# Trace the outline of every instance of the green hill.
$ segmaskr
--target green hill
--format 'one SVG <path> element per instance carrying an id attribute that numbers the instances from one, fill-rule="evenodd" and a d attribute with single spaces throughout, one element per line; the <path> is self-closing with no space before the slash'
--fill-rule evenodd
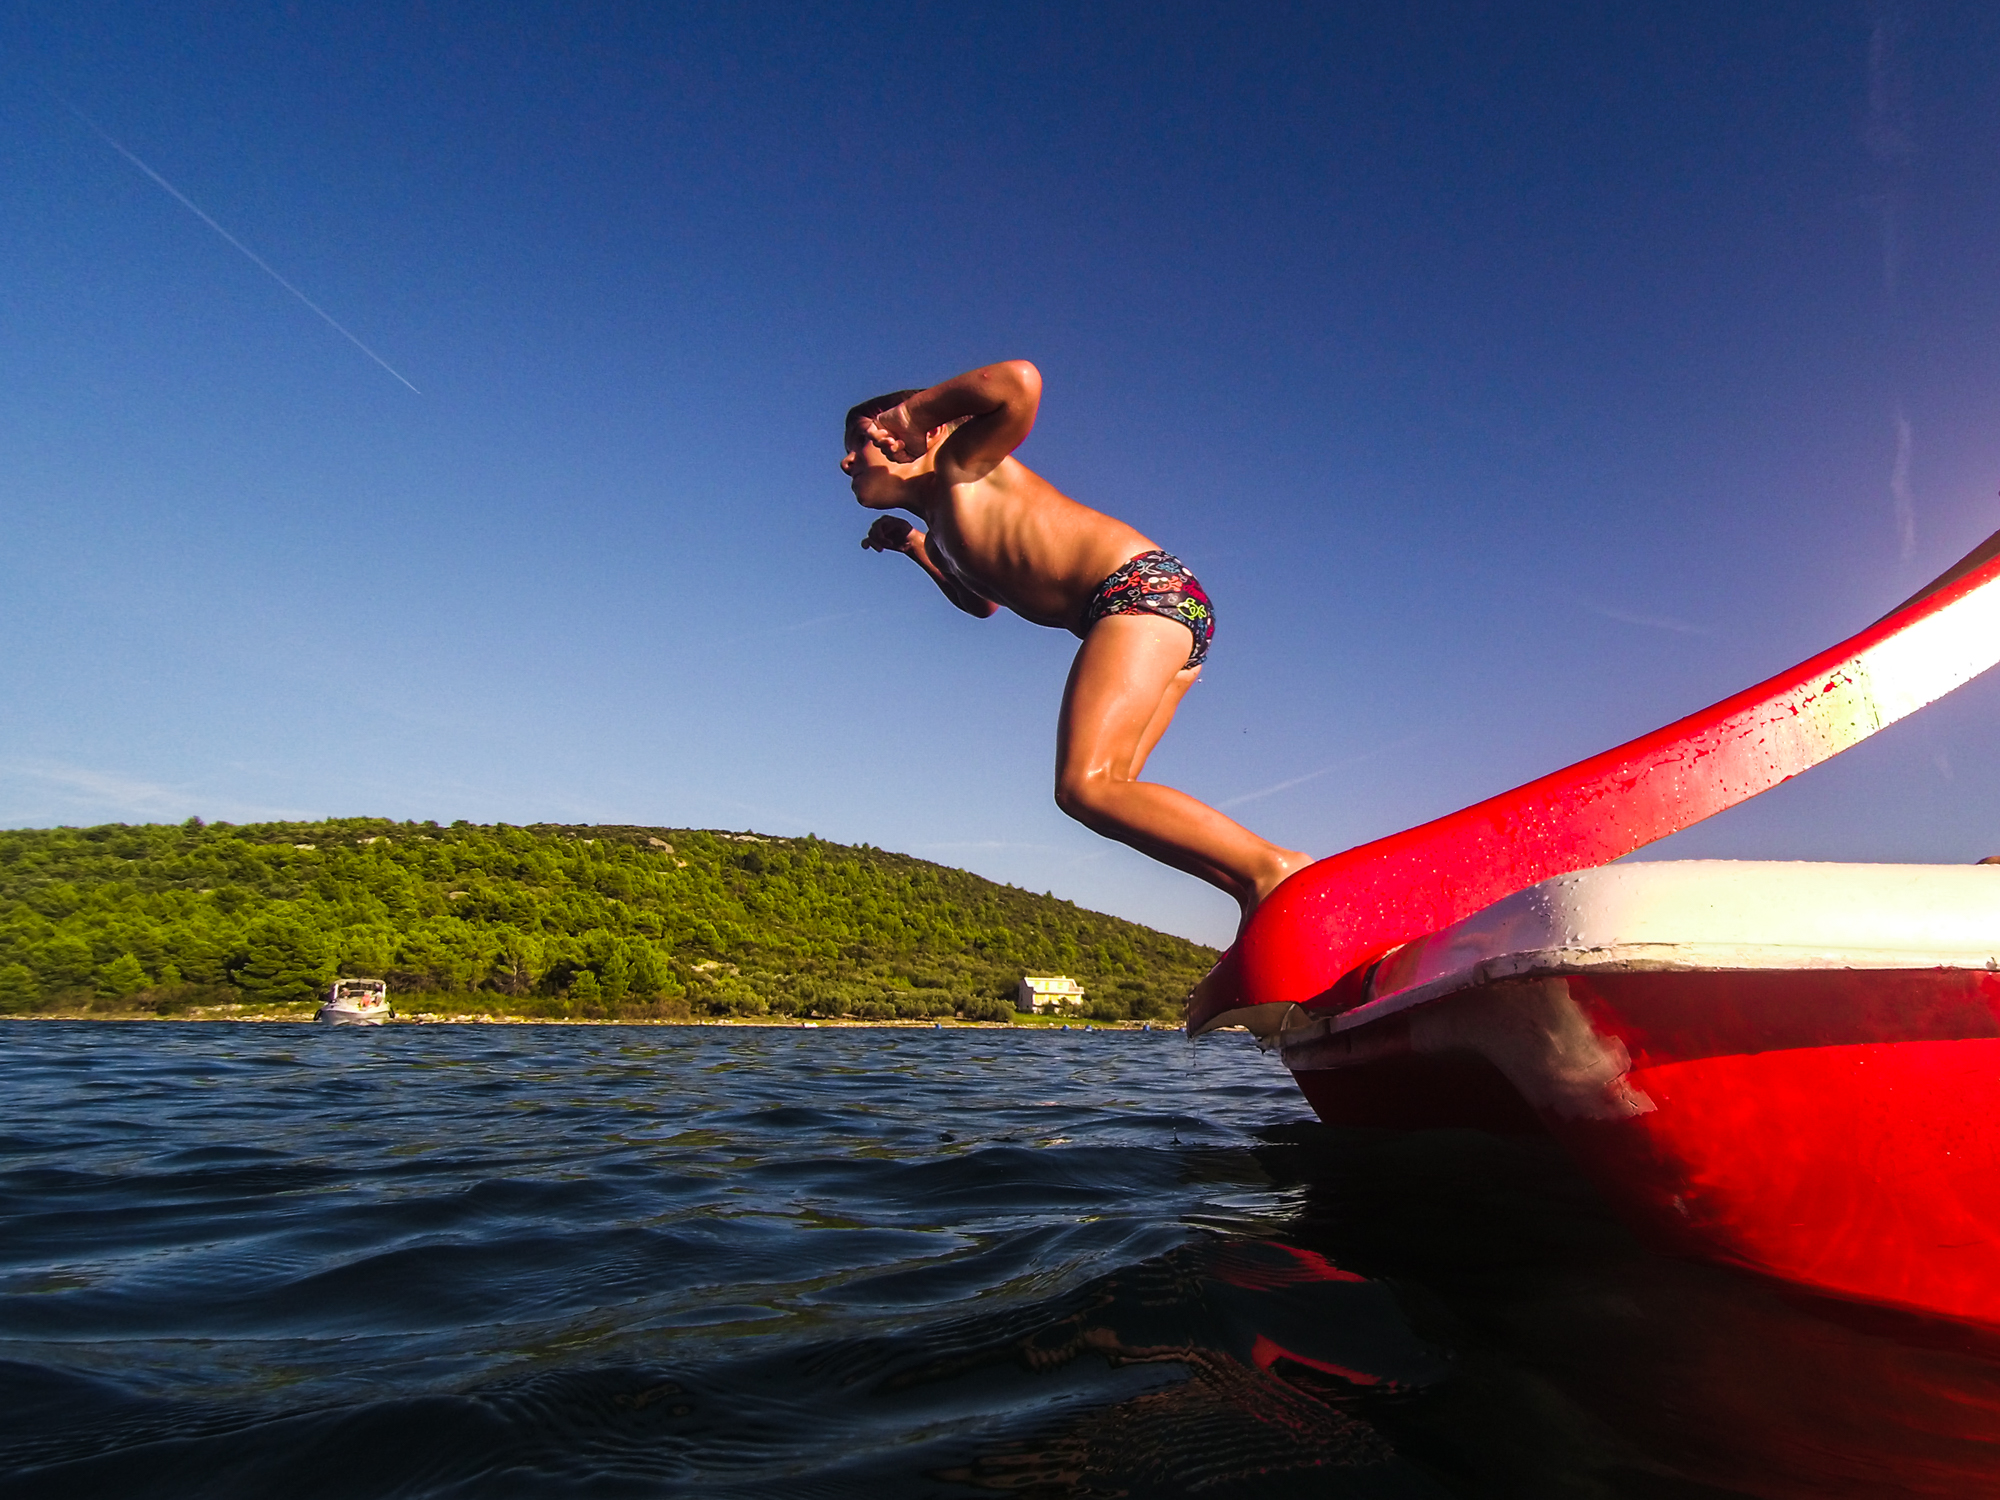
<path id="1" fill-rule="evenodd" d="M 1064 972 L 1082 981 L 1099 1019 L 1177 1016 L 1187 990 L 1216 955 L 1196 944 L 940 865 L 868 847 L 700 830 L 414 823 L 344 819 L 309 823 L 151 825 L 0 831 L 0 1013 L 172 1013 L 211 1003 L 305 1006 L 335 974 L 386 978 L 403 1010 L 464 1008 L 548 1017 L 661 1018 L 768 1014 L 1005 1019 L 1022 973 Z"/>

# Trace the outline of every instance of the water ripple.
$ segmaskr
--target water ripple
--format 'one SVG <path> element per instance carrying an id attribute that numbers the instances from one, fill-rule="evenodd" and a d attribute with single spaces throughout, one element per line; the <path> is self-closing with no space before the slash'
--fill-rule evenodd
<path id="1" fill-rule="evenodd" d="M 1285 1074 L 1236 1037 L 1205 1045 L 1199 1067 L 1176 1034 L 513 1027 L 309 1028 L 10 1024 L 0 1153 L 0 1496 L 236 1496 L 1254 1496 L 1877 1494 L 1885 1472 L 1909 1494 L 1993 1494 L 2000 1391 L 1989 1352 L 1827 1313 L 1736 1276 L 1643 1255 L 1546 1147 L 1464 1135 L 1390 1136 L 1313 1127 Z M 1771 1379 L 1761 1395 L 1727 1376 L 1753 1358 Z M 1849 1413 L 1857 1387 L 1875 1392 L 1873 1425 Z"/>

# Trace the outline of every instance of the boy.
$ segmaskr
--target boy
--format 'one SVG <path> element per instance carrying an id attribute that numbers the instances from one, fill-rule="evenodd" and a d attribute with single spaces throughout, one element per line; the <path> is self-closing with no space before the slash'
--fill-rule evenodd
<path id="1" fill-rule="evenodd" d="M 1201 671 L 1215 623 L 1208 597 L 1187 568 L 1133 528 L 1070 499 L 1010 456 L 1034 426 L 1042 387 L 1038 370 L 1025 360 L 979 368 L 926 390 L 896 392 L 856 406 L 846 415 L 844 471 L 863 507 L 908 510 L 929 526 L 928 534 L 893 516 L 877 518 L 861 545 L 873 551 L 904 553 L 919 565 L 957 608 L 983 619 L 1004 605 L 1032 623 L 1069 630 L 1083 640 L 1068 677 L 1058 725 L 1055 798 L 1064 812 L 1092 829 L 1219 887 L 1237 900 L 1244 918 L 1290 873 L 1310 862 L 1305 854 L 1271 844 L 1183 792 L 1138 779 L 1146 760 Z"/>

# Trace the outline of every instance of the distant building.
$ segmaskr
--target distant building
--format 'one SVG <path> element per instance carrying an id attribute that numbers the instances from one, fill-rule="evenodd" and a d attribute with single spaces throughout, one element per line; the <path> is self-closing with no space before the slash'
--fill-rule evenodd
<path id="1" fill-rule="evenodd" d="M 1043 1013 L 1081 1009 L 1084 992 L 1078 983 L 1067 976 L 1024 976 L 1020 982 L 1015 1003 L 1017 1011 Z"/>

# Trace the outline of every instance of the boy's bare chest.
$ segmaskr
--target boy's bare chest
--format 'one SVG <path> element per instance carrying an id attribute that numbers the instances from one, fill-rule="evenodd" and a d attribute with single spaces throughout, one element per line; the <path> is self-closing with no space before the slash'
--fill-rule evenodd
<path id="1" fill-rule="evenodd" d="M 933 551 L 942 549 L 950 566 L 959 569 L 976 564 L 978 554 L 983 551 L 992 529 L 978 513 L 978 508 L 945 489 L 931 507 L 928 518 Z"/>
<path id="2" fill-rule="evenodd" d="M 940 484 L 929 511 L 931 550 L 948 569 L 970 584 L 994 584 L 1026 570 L 1032 572 L 1046 561 L 1038 557 L 1036 518 L 1019 497 L 995 493 L 983 484 L 950 486 Z"/>

